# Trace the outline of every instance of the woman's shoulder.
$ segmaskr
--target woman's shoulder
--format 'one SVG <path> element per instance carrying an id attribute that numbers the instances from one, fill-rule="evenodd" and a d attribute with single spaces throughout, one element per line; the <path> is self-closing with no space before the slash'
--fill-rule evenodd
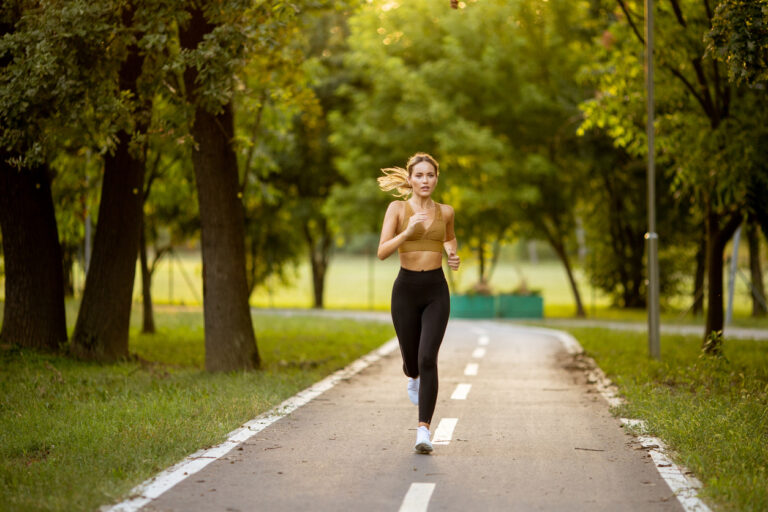
<path id="1" fill-rule="evenodd" d="M 454 211 L 453 207 L 447 204 L 442 203 L 438 203 L 439 207 L 441 208 L 441 212 L 444 216 L 448 216 L 453 217 L 455 212 Z"/>
<path id="2" fill-rule="evenodd" d="M 405 211 L 405 206 L 407 201 L 401 200 L 393 200 L 388 204 L 387 212 L 391 212 L 399 216 Z"/>

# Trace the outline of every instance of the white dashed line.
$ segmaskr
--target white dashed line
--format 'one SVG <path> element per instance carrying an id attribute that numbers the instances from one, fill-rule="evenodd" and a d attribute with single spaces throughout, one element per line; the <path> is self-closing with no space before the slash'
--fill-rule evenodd
<path id="1" fill-rule="evenodd" d="M 436 485 L 435 483 L 412 483 L 403 500 L 399 512 L 425 512 L 428 507 L 429 501 Z"/>
<path id="2" fill-rule="evenodd" d="M 465 400 L 471 388 L 471 384 L 458 384 L 456 388 L 451 397 L 451 399 L 458 400 Z"/>
<path id="3" fill-rule="evenodd" d="M 480 336 L 478 339 L 478 344 L 482 346 L 487 346 L 489 343 L 489 337 L 487 336 Z"/>
<path id="4" fill-rule="evenodd" d="M 484 357 L 486 353 L 486 349 L 481 347 L 478 347 L 473 351 L 472 356 L 474 358 L 479 359 Z"/>
<path id="5" fill-rule="evenodd" d="M 474 327 L 470 329 L 475 333 L 479 335 L 483 335 L 487 334 L 487 330 L 482 328 L 481 328 Z"/>
<path id="6" fill-rule="evenodd" d="M 458 418 L 442 418 L 436 429 L 432 440 L 432 444 L 437 445 L 446 445 L 450 443 L 454 429 L 458 421 Z"/>
<path id="7" fill-rule="evenodd" d="M 477 375 L 478 371 L 478 363 L 468 363 L 466 367 L 465 366 L 464 375 L 467 376 L 473 376 Z"/>

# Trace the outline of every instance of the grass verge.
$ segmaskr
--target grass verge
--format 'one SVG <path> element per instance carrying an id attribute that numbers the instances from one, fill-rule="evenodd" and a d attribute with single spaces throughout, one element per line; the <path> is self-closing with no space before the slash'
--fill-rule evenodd
<path id="1" fill-rule="evenodd" d="M 664 440 L 672 450 L 675 460 L 693 471 L 705 485 L 701 495 L 724 510 L 755 511 L 768 511 L 768 381 L 768 342 L 745 340 L 725 340 L 723 358 L 700 357 L 701 338 L 697 336 L 661 336 L 662 355 L 661 362 L 648 359 L 647 338 L 645 333 L 620 332 L 593 328 L 567 328 L 580 342 L 586 351 L 618 386 L 628 403 L 616 412 L 625 417 L 645 419 L 651 434 Z"/>
<path id="2" fill-rule="evenodd" d="M 131 352 L 152 363 L 127 362 L 105 365 L 84 362 L 5 347 L 0 350 L 0 500 L 8 510 L 94 510 L 101 505 L 117 501 L 134 486 L 200 448 L 220 443 L 232 429 L 377 347 L 394 335 L 391 325 L 314 317 L 287 317 L 260 315 L 253 319 L 264 370 L 211 375 L 202 370 L 204 342 L 202 312 L 157 313 L 158 335 L 141 335 L 133 329 L 130 342 Z"/>

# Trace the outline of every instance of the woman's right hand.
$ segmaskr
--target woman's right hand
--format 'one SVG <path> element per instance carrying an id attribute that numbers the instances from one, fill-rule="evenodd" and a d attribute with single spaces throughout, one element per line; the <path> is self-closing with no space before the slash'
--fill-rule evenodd
<path id="1" fill-rule="evenodd" d="M 410 217 L 408 225 L 404 231 L 407 237 L 408 236 L 412 235 L 419 224 L 423 224 L 428 218 L 427 212 L 424 211 L 415 213 Z"/>

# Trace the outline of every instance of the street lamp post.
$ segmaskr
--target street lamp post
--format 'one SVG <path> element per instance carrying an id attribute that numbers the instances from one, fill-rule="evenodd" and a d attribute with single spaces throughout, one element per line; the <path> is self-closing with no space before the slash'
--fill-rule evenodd
<path id="1" fill-rule="evenodd" d="M 656 231 L 655 204 L 655 163 L 654 140 L 654 105 L 653 54 L 653 0 L 645 0 L 645 19 L 646 51 L 645 60 L 646 68 L 647 114 L 648 164 L 647 172 L 648 212 L 648 231 L 645 236 L 648 249 L 648 296 L 647 300 L 648 316 L 648 333 L 649 355 L 655 359 L 660 359 L 659 308 L 659 279 L 658 256 L 658 235 Z"/>

